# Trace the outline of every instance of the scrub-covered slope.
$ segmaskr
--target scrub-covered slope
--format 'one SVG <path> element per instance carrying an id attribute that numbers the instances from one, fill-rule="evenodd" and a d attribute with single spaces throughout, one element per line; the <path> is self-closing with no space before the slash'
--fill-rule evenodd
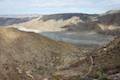
<path id="1" fill-rule="evenodd" d="M 81 58 L 81 60 L 73 64 L 72 64 L 68 67 L 69 66 L 60 69 L 60 71 L 56 72 L 55 77 L 59 78 L 59 80 L 61 80 L 61 78 L 66 80 L 80 80 L 82 78 L 86 80 L 93 80 L 95 78 L 98 80 L 119 80 L 120 78 L 120 61 L 119 63 L 120 59 L 120 37 L 115 38 L 112 42 L 111 42 L 107 45 L 99 49 L 95 50 L 91 53 L 88 53 L 88 55 L 83 57 L 79 57 Z"/>
<path id="2" fill-rule="evenodd" d="M 41 80 L 41 78 L 46 78 L 50 76 L 56 71 L 58 67 L 67 66 L 70 64 L 79 60 L 80 53 L 83 53 L 79 49 L 71 45 L 64 43 L 51 40 L 38 34 L 27 32 L 20 31 L 14 28 L 0 28 L 0 79 L 3 80 L 32 80 L 30 79 L 37 80 Z"/>

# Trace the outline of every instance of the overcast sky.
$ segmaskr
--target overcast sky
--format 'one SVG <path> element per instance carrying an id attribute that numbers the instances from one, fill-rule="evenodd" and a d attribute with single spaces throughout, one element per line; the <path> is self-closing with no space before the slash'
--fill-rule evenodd
<path id="1" fill-rule="evenodd" d="M 108 10 L 116 9 L 120 9 L 120 0 L 0 0 L 0 14 L 27 14 L 36 14 L 36 13 L 40 14 L 44 14 L 59 13 L 68 13 L 72 12 L 72 13 L 76 12 L 89 13 L 102 13 Z"/>

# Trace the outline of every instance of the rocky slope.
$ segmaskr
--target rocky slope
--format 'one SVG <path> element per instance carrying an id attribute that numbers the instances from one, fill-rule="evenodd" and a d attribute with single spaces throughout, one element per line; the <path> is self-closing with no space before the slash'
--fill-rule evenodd
<path id="1" fill-rule="evenodd" d="M 75 62 L 78 61 L 80 56 L 82 56 L 82 53 L 85 53 L 84 50 L 81 50 L 73 46 L 62 42 L 54 41 L 35 33 L 30 32 L 26 32 L 20 31 L 14 28 L 0 28 L 0 79 L 3 80 L 39 80 L 43 80 L 44 78 L 48 78 L 52 76 L 55 71 L 57 71 L 57 68 L 70 65 L 70 64 Z"/>
<path id="2" fill-rule="evenodd" d="M 120 56 L 119 51 L 120 53 L 120 37 L 118 37 L 109 44 L 99 49 L 94 50 L 92 53 L 86 51 L 82 49 L 80 49 L 72 45 L 65 43 L 51 40 L 38 34 L 32 32 L 28 32 L 20 31 L 14 28 L 0 28 L 0 79 L 3 80 L 51 80 L 77 80 L 83 78 L 89 78 L 88 80 L 91 78 L 101 78 L 101 74 L 103 78 L 114 78 L 114 74 L 119 73 L 120 69 L 120 65 L 119 60 L 120 62 Z M 105 76 L 106 74 L 111 76 Z"/>
<path id="3" fill-rule="evenodd" d="M 62 78 L 64 80 L 91 80 L 95 79 L 100 80 L 119 80 L 120 78 L 120 62 L 119 64 L 120 58 L 120 37 L 115 38 L 112 42 L 111 42 L 107 45 L 101 48 L 95 50 L 91 53 L 89 53 L 86 57 L 80 58 L 82 59 L 74 64 L 72 64 L 68 67 L 65 67 L 60 70 L 62 71 L 59 71 L 55 74 L 59 80 L 62 80 L 59 78 Z"/>

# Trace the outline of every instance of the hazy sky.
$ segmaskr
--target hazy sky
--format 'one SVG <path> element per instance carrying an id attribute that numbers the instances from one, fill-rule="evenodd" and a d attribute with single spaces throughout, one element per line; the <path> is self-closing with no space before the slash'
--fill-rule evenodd
<path id="1" fill-rule="evenodd" d="M 38 13 L 42 14 L 61 13 L 78 12 L 89 13 L 100 13 L 104 12 L 108 10 L 115 9 L 120 9 L 120 0 L 0 0 L 0 14 L 33 14 Z"/>

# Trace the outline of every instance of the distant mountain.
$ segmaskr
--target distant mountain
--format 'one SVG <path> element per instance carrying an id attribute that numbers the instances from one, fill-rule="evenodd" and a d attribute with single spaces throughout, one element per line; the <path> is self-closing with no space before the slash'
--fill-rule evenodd
<path id="1" fill-rule="evenodd" d="M 29 29 L 29 28 L 32 29 L 36 29 L 42 31 L 42 29 L 46 29 L 47 32 L 47 30 L 50 31 L 54 31 L 52 32 L 57 31 L 65 30 L 72 31 L 77 31 L 75 30 L 79 31 L 90 30 L 88 31 L 95 30 L 96 30 L 100 28 L 101 27 L 98 27 L 96 22 L 94 21 L 97 21 L 97 16 L 99 15 L 95 14 L 90 14 L 74 13 L 66 13 L 64 14 L 56 14 L 48 15 L 44 15 L 41 17 L 35 18 L 37 19 L 33 19 L 30 21 L 25 22 L 27 23 L 20 24 L 20 26 L 23 26 Z M 15 26 L 17 26 L 16 24 Z"/>
<path id="2" fill-rule="evenodd" d="M 58 26 L 62 28 L 68 28 L 66 29 L 73 31 L 71 30 L 75 31 L 73 30 L 81 31 L 83 27 L 84 28 L 88 30 L 90 27 L 90 30 L 95 29 L 95 30 L 98 29 L 96 30 L 101 31 L 105 30 L 106 31 L 118 29 L 120 28 L 119 25 L 120 27 L 120 10 L 111 10 L 109 11 L 104 14 L 92 14 L 76 13 L 68 13 L 58 14 L 44 15 L 40 17 L 41 16 L 35 17 L 40 19 L 37 19 L 37 22 L 40 23 L 36 26 L 40 27 L 39 26 L 41 27 L 42 26 L 46 27 L 45 26 L 49 27 L 47 26 L 52 27 L 58 27 Z M 0 19 L 0 23 L 1 27 L 3 25 L 9 25 L 28 22 L 32 19 L 28 17 L 24 18 L 7 18 L 1 17 Z M 34 25 L 33 27 L 35 27 Z M 95 27 L 92 27 L 93 26 Z"/>
<path id="3" fill-rule="evenodd" d="M 120 10 L 111 10 L 113 11 L 109 11 L 105 13 L 105 14 L 98 17 L 97 25 L 98 23 L 100 28 L 101 27 L 102 30 L 100 32 L 104 34 L 111 35 L 120 35 Z"/>
<path id="4" fill-rule="evenodd" d="M 106 12 L 106 14 L 99 17 L 98 16 L 98 21 L 103 24 L 110 25 L 120 26 L 120 10 L 118 11 L 110 11 Z"/>
<path id="5" fill-rule="evenodd" d="M 110 10 L 105 13 L 105 14 L 109 14 L 120 13 L 120 10 Z"/>
<path id="6" fill-rule="evenodd" d="M 57 14 L 47 15 L 43 15 L 41 19 L 39 19 L 44 21 L 51 20 L 61 20 L 59 19 L 65 20 L 69 19 L 73 17 L 79 17 L 81 20 L 86 21 L 90 21 L 91 19 L 91 17 L 95 17 L 99 15 L 95 14 L 91 14 L 77 13 L 65 13 L 61 14 Z"/>
<path id="7" fill-rule="evenodd" d="M 113 30 L 116 30 L 120 29 L 120 10 L 111 10 L 107 12 L 106 13 L 101 15 L 102 14 L 89 14 L 75 13 L 71 13 L 59 14 L 45 15 L 41 18 L 39 19 L 42 21 L 46 22 L 51 20 L 55 20 L 57 22 L 61 20 L 65 21 L 71 19 L 71 22 L 73 18 L 74 19 L 73 17 L 77 17 L 79 22 L 76 23 L 78 24 L 70 23 L 62 26 L 65 28 L 69 28 L 67 29 L 72 31 L 73 30 L 82 31 L 84 27 L 87 31 L 88 29 L 93 30 L 91 29 L 95 30 L 94 29 L 98 31 L 98 32 L 101 31 L 101 32 L 108 31 L 106 32 L 110 31 L 111 33 L 115 31 Z"/>
<path id="8" fill-rule="evenodd" d="M 4 17 L 0 17 L 0 26 L 6 26 L 10 25 L 17 24 L 29 21 L 34 18 L 25 17 L 27 18 L 14 18 Z"/>

